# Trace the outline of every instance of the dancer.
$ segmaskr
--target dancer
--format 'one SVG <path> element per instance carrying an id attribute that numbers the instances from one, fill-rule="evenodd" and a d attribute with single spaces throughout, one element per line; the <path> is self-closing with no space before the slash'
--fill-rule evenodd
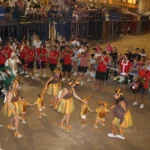
<path id="1" fill-rule="evenodd" d="M 56 105 L 58 100 L 58 94 L 61 88 L 61 85 L 62 73 L 59 67 L 57 67 L 53 72 L 53 74 L 51 78 L 46 82 L 47 92 L 47 94 L 52 95 L 54 97 L 52 101 L 50 101 L 50 106 L 54 107 L 54 109 Z"/>
<path id="2" fill-rule="evenodd" d="M 15 130 L 15 137 L 20 138 L 23 136 L 20 134 L 18 130 L 19 122 L 19 115 L 21 115 L 21 111 L 19 103 L 19 100 L 18 102 L 20 95 L 19 89 L 19 84 L 17 80 L 13 80 L 10 85 L 6 96 L 7 98 L 7 100 L 2 109 L 2 113 L 4 116 L 11 117 L 10 122 L 9 126 L 8 124 L 8 129 Z M 15 127 L 13 125 L 14 123 Z"/>
<path id="3" fill-rule="evenodd" d="M 95 111 L 97 112 L 96 119 L 94 124 L 94 128 L 98 128 L 98 125 L 97 124 L 99 123 L 103 126 L 105 126 L 105 120 L 106 122 L 105 117 L 108 112 L 108 108 L 107 110 L 108 103 L 106 102 L 104 102 L 98 101 L 99 106 L 100 104 L 99 109 L 98 107 Z"/>
<path id="4" fill-rule="evenodd" d="M 22 118 L 21 116 L 22 122 L 24 124 L 26 124 L 25 118 L 27 111 L 27 107 L 29 106 L 33 106 L 33 105 L 27 102 L 24 97 L 20 97 L 19 100 L 19 102 L 21 106 L 21 114 Z"/>
<path id="5" fill-rule="evenodd" d="M 75 109 L 75 107 L 74 102 L 72 97 L 74 96 L 76 98 L 81 101 L 83 100 L 76 94 L 75 90 L 75 86 L 79 84 L 79 81 L 73 80 L 73 79 L 69 81 L 67 85 L 63 88 L 62 93 L 61 93 L 56 107 L 57 111 L 63 114 L 64 114 L 64 116 L 62 120 L 58 126 L 63 129 L 64 127 L 64 123 L 66 120 L 66 131 L 70 131 L 71 130 L 70 121 L 71 114 Z"/>
<path id="6" fill-rule="evenodd" d="M 112 133 L 108 133 L 108 136 L 111 137 L 116 137 L 121 139 L 125 139 L 125 137 L 123 135 L 124 131 L 123 128 L 127 128 L 131 126 L 132 126 L 132 119 L 130 113 L 127 109 L 127 103 L 124 99 L 123 94 L 121 89 L 119 89 L 121 88 L 117 89 L 116 94 L 114 95 L 116 102 L 116 104 L 110 109 L 113 109 L 114 118 L 112 122 Z"/>
<path id="7" fill-rule="evenodd" d="M 80 112 L 81 119 L 81 123 L 82 127 L 85 127 L 86 125 L 86 117 L 87 111 L 94 112 L 94 111 L 90 109 L 88 105 L 91 95 L 83 99 L 83 103 L 81 105 L 81 114 Z"/>
<path id="8" fill-rule="evenodd" d="M 44 116 L 46 116 L 46 114 L 44 112 L 45 108 L 44 101 L 44 95 L 46 91 L 46 89 L 45 87 L 41 94 L 39 94 L 37 100 L 35 101 L 33 106 L 36 105 L 37 105 L 37 107 L 38 117 L 41 118 Z"/>
<path id="9" fill-rule="evenodd" d="M 122 124 L 120 125 L 124 128 L 128 128 L 132 126 L 133 124 L 133 123 L 132 119 L 131 114 L 127 107 L 127 100 L 126 102 L 123 95 L 123 91 L 122 93 L 123 89 L 122 88 L 118 88 L 116 91 L 115 96 L 114 94 L 115 101 L 115 105 L 111 107 L 112 110 L 115 106 L 116 105 L 121 105 L 124 109 L 125 111 L 126 109 L 124 120 Z"/>

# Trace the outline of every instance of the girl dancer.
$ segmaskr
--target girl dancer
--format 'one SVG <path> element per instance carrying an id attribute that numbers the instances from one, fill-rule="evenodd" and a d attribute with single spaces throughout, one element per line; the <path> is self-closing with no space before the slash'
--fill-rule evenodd
<path id="1" fill-rule="evenodd" d="M 15 130 L 15 137 L 20 138 L 23 136 L 19 133 L 18 129 L 19 123 L 19 116 L 21 113 L 21 109 L 19 103 L 20 92 L 19 91 L 20 87 L 19 89 L 19 84 L 17 80 L 13 80 L 9 86 L 9 88 L 6 96 L 7 100 L 2 109 L 2 113 L 4 116 L 11 117 L 10 122 L 9 126 L 8 124 L 8 129 L 13 130 Z M 15 126 L 12 125 L 14 124 Z"/>
<path id="2" fill-rule="evenodd" d="M 56 105 L 58 100 L 58 94 L 61 88 L 61 83 L 62 73 L 60 69 L 60 68 L 57 67 L 53 72 L 53 74 L 51 78 L 46 82 L 47 92 L 47 94 L 52 95 L 54 97 L 52 101 L 50 101 L 50 106 L 53 106 L 55 108 Z"/>
<path id="3" fill-rule="evenodd" d="M 64 116 L 62 120 L 58 126 L 61 128 L 65 127 L 64 126 L 64 122 L 66 121 L 66 131 L 70 131 L 71 129 L 70 122 L 70 118 L 71 114 L 75 109 L 75 107 L 74 102 L 72 97 L 74 96 L 76 98 L 81 101 L 83 100 L 76 94 L 75 90 L 75 86 L 79 84 L 79 81 L 73 80 L 73 79 L 69 81 L 67 85 L 63 88 L 62 93 L 61 93 L 57 103 L 56 109 L 57 107 L 57 111 L 63 114 L 64 114 Z"/>

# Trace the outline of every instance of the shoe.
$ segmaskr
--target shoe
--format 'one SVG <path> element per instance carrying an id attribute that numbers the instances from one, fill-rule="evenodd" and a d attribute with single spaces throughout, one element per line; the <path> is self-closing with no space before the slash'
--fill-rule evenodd
<path id="1" fill-rule="evenodd" d="M 67 132 L 71 131 L 71 126 L 67 126 L 66 129 Z"/>
<path id="2" fill-rule="evenodd" d="M 141 104 L 139 108 L 142 109 L 144 108 L 144 104 Z"/>
<path id="3" fill-rule="evenodd" d="M 68 83 L 70 80 L 71 79 L 68 79 Z"/>
<path id="4" fill-rule="evenodd" d="M 94 125 L 94 128 L 98 128 L 98 126 L 96 125 Z"/>
<path id="5" fill-rule="evenodd" d="M 136 101 L 131 105 L 135 106 L 138 105 L 138 102 Z"/>
<path id="6" fill-rule="evenodd" d="M 44 113 L 40 114 L 45 117 L 47 115 Z"/>
<path id="7" fill-rule="evenodd" d="M 15 130 L 15 127 L 11 126 L 13 125 L 8 125 L 8 129 L 13 130 Z"/>
<path id="8" fill-rule="evenodd" d="M 3 127 L 3 125 L 0 125 L 0 127 Z"/>
<path id="9" fill-rule="evenodd" d="M 88 79 L 86 80 L 90 82 L 92 80 Z"/>
<path id="10" fill-rule="evenodd" d="M 37 77 L 40 75 L 38 74 L 34 75 Z"/>
<path id="11" fill-rule="evenodd" d="M 111 133 L 106 134 L 110 137 L 115 137 L 113 138 L 118 137 L 112 133 Z"/>
<path id="12" fill-rule="evenodd" d="M 46 74 L 43 74 L 43 78 L 47 77 L 46 76 Z"/>
<path id="13" fill-rule="evenodd" d="M 62 78 L 62 81 L 65 81 L 66 79 L 67 78 Z"/>
<path id="14" fill-rule="evenodd" d="M 38 116 L 41 120 L 42 116 L 41 115 Z"/>
<path id="15" fill-rule="evenodd" d="M 15 132 L 15 137 L 18 138 L 22 138 L 22 136 L 19 132 Z"/>
<path id="16" fill-rule="evenodd" d="M 28 78 L 29 76 L 30 75 L 26 75 L 25 78 Z"/>
<path id="17" fill-rule="evenodd" d="M 21 74 L 19 75 L 26 73 L 23 71 L 19 73 Z"/>
<path id="18" fill-rule="evenodd" d="M 32 77 L 33 81 L 35 78 L 33 75 Z"/>
<path id="19" fill-rule="evenodd" d="M 24 120 L 21 121 L 23 122 L 21 123 L 26 124 L 26 121 Z"/>
<path id="20" fill-rule="evenodd" d="M 126 138 L 121 135 L 116 135 L 116 137 L 124 140 Z"/>
<path id="21" fill-rule="evenodd" d="M 58 124 L 58 127 L 62 129 L 64 129 L 64 128 L 63 124 Z"/>
<path id="22" fill-rule="evenodd" d="M 76 71 L 73 75 L 74 76 L 76 76 L 77 75 Z"/>

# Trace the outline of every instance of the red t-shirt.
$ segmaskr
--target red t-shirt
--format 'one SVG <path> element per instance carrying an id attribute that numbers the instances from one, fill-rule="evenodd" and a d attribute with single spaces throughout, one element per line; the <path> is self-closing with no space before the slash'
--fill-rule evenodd
<path id="1" fill-rule="evenodd" d="M 10 58 L 11 54 L 13 51 L 10 47 L 6 46 L 8 47 L 5 47 L 4 52 L 6 57 L 9 58 Z"/>
<path id="2" fill-rule="evenodd" d="M 65 51 L 63 53 L 62 51 L 64 62 L 63 64 L 71 64 L 72 62 L 72 58 L 71 60 L 72 54 L 72 52 L 69 52 L 69 53 Z"/>
<path id="3" fill-rule="evenodd" d="M 28 48 L 29 47 L 25 46 L 21 49 L 21 46 L 20 48 L 21 52 L 20 50 L 20 57 L 21 59 L 25 59 L 27 56 L 28 52 Z"/>
<path id="4" fill-rule="evenodd" d="M 59 52 L 55 50 L 56 51 L 51 51 L 49 57 L 50 55 L 49 59 L 49 62 L 52 64 L 57 64 L 58 60 Z M 57 57 L 55 58 L 51 58 L 54 57 Z M 52 57 L 51 57 L 51 56 L 52 56 Z"/>
<path id="5" fill-rule="evenodd" d="M 36 48 L 36 50 L 35 51 L 37 56 L 39 57 L 41 52 L 41 49 L 40 48 Z"/>
<path id="6" fill-rule="evenodd" d="M 107 70 L 107 64 L 106 65 L 102 60 L 101 62 L 99 62 L 97 67 L 97 71 L 102 72 L 106 72 Z M 106 56 L 104 59 L 106 63 L 110 62 L 109 61 L 109 58 Z M 101 59 L 101 55 L 98 59 L 99 61 Z"/>
<path id="7" fill-rule="evenodd" d="M 3 52 L 4 51 L 0 51 L 0 65 L 1 65 L 5 64 L 6 58 L 5 60 L 5 56 Z"/>
<path id="8" fill-rule="evenodd" d="M 120 63 L 120 69 L 121 73 L 129 73 L 130 68 L 132 67 L 132 63 L 128 60 L 126 62 L 123 60 L 121 60 Z"/>
<path id="9" fill-rule="evenodd" d="M 27 58 L 27 62 L 33 62 L 34 60 L 34 54 L 35 54 L 33 50 L 29 50 L 28 53 Z"/>
<path id="10" fill-rule="evenodd" d="M 144 87 L 143 85 L 144 89 L 148 89 L 149 87 L 149 81 L 147 80 L 150 80 L 150 71 L 146 70 L 148 71 L 144 70 L 140 70 L 138 74 L 141 78 L 145 78 L 146 79 L 145 82 Z"/>
<path id="11" fill-rule="evenodd" d="M 41 58 L 42 63 L 43 62 L 47 62 L 46 61 L 47 50 L 44 48 L 43 49 L 42 48 L 40 52 Z"/>

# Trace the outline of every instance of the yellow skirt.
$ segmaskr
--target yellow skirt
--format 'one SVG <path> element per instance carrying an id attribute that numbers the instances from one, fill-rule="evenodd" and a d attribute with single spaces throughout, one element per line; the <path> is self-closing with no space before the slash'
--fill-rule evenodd
<path id="1" fill-rule="evenodd" d="M 47 94 L 50 95 L 54 96 L 58 96 L 58 94 L 60 90 L 60 83 L 55 83 L 57 84 L 50 84 L 47 90 Z"/>
<path id="2" fill-rule="evenodd" d="M 133 123 L 132 119 L 129 109 L 125 115 L 123 123 L 120 125 L 124 128 L 128 128 L 132 126 L 133 124 Z"/>
<path id="3" fill-rule="evenodd" d="M 120 127 L 120 119 L 116 117 L 115 117 L 113 121 L 113 125 L 114 123 L 119 129 Z"/>
<path id="4" fill-rule="evenodd" d="M 45 109 L 44 101 L 43 100 L 41 101 L 38 103 L 37 102 L 37 107 L 38 111 L 43 111 L 41 110 Z"/>
<path id="5" fill-rule="evenodd" d="M 68 99 L 61 99 L 61 100 L 58 106 L 57 111 L 64 114 L 68 114 L 72 113 L 75 109 L 75 107 L 74 102 L 72 98 Z"/>
<path id="6" fill-rule="evenodd" d="M 8 107 L 8 103 L 5 103 L 2 109 L 2 112 L 1 112 L 3 116 L 12 117 L 14 114 L 12 110 Z M 12 108 L 17 115 L 20 115 L 21 114 L 21 110 L 19 102 L 18 101 L 16 102 L 11 103 L 12 107 Z"/>

